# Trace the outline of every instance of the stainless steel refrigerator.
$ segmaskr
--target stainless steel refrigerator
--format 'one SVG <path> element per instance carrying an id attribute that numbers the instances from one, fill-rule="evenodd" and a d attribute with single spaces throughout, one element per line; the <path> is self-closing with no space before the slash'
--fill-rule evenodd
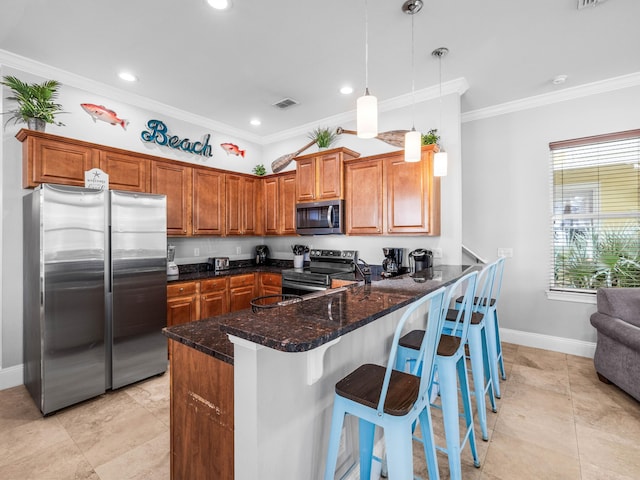
<path id="1" fill-rule="evenodd" d="M 165 372 L 167 368 L 167 342 L 161 331 L 166 324 L 166 196 L 116 191 L 102 191 L 66 186 L 43 184 L 24 197 L 24 380 L 27 388 L 44 415 L 113 389 Z"/>

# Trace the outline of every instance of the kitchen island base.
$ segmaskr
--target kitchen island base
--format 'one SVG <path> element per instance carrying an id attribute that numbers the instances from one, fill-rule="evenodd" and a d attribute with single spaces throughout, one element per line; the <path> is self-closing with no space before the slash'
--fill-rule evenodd
<path id="1" fill-rule="evenodd" d="M 171 358 L 170 370 L 171 424 L 171 479 L 176 480 L 205 479 L 234 480 L 234 388 L 233 381 L 234 369 L 232 365 L 173 340 L 170 340 Z"/>

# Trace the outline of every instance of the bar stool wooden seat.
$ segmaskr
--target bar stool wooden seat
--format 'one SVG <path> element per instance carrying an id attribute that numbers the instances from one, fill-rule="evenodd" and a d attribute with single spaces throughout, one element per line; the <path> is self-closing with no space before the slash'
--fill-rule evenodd
<path id="1" fill-rule="evenodd" d="M 375 427 L 383 428 L 389 479 L 397 480 L 413 480 L 413 425 L 419 420 L 421 428 L 421 436 L 430 479 L 439 479 L 429 401 L 429 388 L 434 364 L 436 349 L 443 327 L 442 304 L 446 288 L 440 288 L 411 304 L 402 316 L 396 328 L 388 361 L 386 367 L 367 363 L 359 367 L 336 384 L 329 445 L 324 478 L 330 480 L 334 478 L 341 436 L 345 415 L 349 414 L 359 418 L 360 478 L 369 480 L 372 468 Z M 399 338 L 408 319 L 419 322 L 427 328 L 418 351 L 422 367 L 421 375 L 417 375 L 417 367 L 409 373 L 394 370 Z"/>

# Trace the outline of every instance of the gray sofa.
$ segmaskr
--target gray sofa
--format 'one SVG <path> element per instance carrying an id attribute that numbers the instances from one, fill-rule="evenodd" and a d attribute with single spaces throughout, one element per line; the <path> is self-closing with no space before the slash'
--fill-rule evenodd
<path id="1" fill-rule="evenodd" d="M 591 324 L 597 329 L 597 343 L 594 359 L 594 363 L 599 379 L 606 383 L 612 383 L 628 393 L 640 402 L 640 288 L 602 288 L 597 290 L 597 312 L 590 316 Z"/>

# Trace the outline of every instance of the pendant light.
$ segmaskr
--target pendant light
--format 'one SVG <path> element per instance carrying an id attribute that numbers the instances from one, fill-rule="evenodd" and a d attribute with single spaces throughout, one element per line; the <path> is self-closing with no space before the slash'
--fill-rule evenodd
<path id="1" fill-rule="evenodd" d="M 448 157 L 447 153 L 441 145 L 439 145 L 440 151 L 434 155 L 434 176 L 440 177 L 447 175 L 447 171 Z M 441 67 L 442 57 L 449 53 L 449 50 L 445 47 L 436 48 L 431 54 L 439 59 L 439 102 L 440 118 L 439 125 L 442 129 L 442 65 Z"/>
<path id="2" fill-rule="evenodd" d="M 412 127 L 410 131 L 405 134 L 404 157 L 404 162 L 419 162 L 421 159 L 421 140 L 422 136 L 420 132 L 415 130 L 415 74 L 414 35 L 414 20 L 413 16 L 421 10 L 423 5 L 422 0 L 407 0 L 402 7 L 403 12 L 411 15 L 411 57 L 412 79 L 412 86 L 411 90 L 412 96 Z"/>
<path id="3" fill-rule="evenodd" d="M 369 93 L 368 84 L 368 5 L 367 0 L 365 0 L 365 94 L 357 99 L 357 136 L 360 138 L 373 138 L 377 136 L 378 132 L 378 111 L 377 98 Z"/>

